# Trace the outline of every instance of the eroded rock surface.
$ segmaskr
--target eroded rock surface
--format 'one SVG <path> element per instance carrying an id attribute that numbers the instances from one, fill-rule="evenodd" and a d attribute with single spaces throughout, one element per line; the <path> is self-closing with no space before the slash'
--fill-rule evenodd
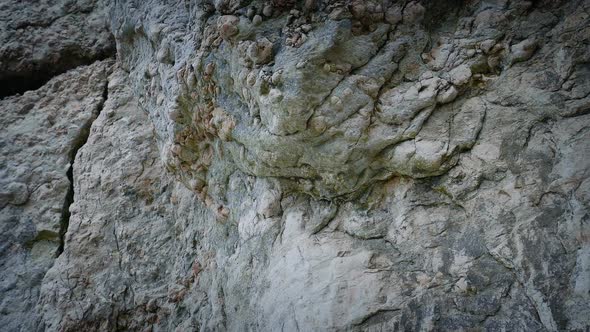
<path id="1" fill-rule="evenodd" d="M 69 216 L 68 209 L 72 196 L 68 175 L 78 147 L 86 140 L 91 124 L 102 108 L 105 96 L 108 71 L 112 63 L 107 61 L 76 69 L 52 79 L 41 89 L 27 92 L 20 96 L 10 97 L 0 100 L 0 139 L 0 224 L 1 230 L 0 275 L 1 285 L 0 320 L 7 331 L 15 330 L 18 326 L 32 317 L 43 277 L 63 248 L 63 235 L 66 230 Z"/>
<path id="2" fill-rule="evenodd" d="M 419 1 L 188 1 L 175 4 L 154 0 L 109 3 L 110 27 L 117 45 L 117 65 L 108 78 L 108 97 L 73 165 L 74 199 L 63 251 L 43 278 L 38 302 L 29 319 L 14 323 L 14 316 L 4 316 L 16 329 L 46 331 L 226 331 L 342 331 L 437 330 L 582 331 L 590 328 L 590 234 L 588 209 L 590 202 L 590 69 L 588 1 L 487 1 L 457 2 Z M 7 184 L 6 206 L 13 210 L 25 200 L 21 185 Z M 17 154 L 3 145 L 4 156 Z M 6 100 L 18 103 L 27 95 Z"/>
<path id="3" fill-rule="evenodd" d="M 19 0 L 4 0 L 0 5 L 0 98 L 40 87 L 54 76 L 81 65 L 88 65 L 99 59 L 104 59 L 114 54 L 114 45 L 112 37 L 105 20 L 105 0 L 80 0 L 76 1 L 62 0 L 57 1 Z"/>

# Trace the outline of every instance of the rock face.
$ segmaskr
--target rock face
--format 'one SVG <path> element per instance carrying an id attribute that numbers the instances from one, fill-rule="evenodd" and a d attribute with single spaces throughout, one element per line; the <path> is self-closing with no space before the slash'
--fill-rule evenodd
<path id="1" fill-rule="evenodd" d="M 0 217 L 3 229 L 0 323 L 11 331 L 244 331 L 350 331 L 429 330 L 584 331 L 590 328 L 590 32 L 590 1 L 560 1 L 242 1 L 232 0 L 169 2 L 152 0 L 105 3 L 64 4 L 65 8 L 90 8 L 76 13 L 107 19 L 116 43 L 117 61 L 99 61 L 56 77 L 39 90 L 0 100 L 2 133 Z M 80 29 L 72 42 L 84 50 L 87 40 L 109 40 L 102 30 Z M 70 15 L 60 11 L 58 22 Z"/>
<path id="2" fill-rule="evenodd" d="M 103 107 L 108 72 L 111 62 L 97 62 L 92 65 L 78 68 L 54 78 L 38 91 L 29 91 L 20 96 L 8 97 L 0 101 L 0 146 L 2 150 L 0 157 L 0 226 L 2 230 L 0 238 L 1 289 L 0 318 L 3 328 L 12 331 L 29 318 L 39 295 L 39 289 L 44 275 L 52 265 L 55 257 L 63 251 L 63 237 L 68 225 L 69 214 L 68 209 L 73 193 L 70 187 L 71 166 L 78 147 L 82 145 L 88 136 L 91 124 Z"/>
<path id="3" fill-rule="evenodd" d="M 58 1 L 4 0 L 0 5 L 0 98 L 30 89 L 36 89 L 54 76 L 81 65 L 90 64 L 98 59 L 106 58 L 113 53 L 113 39 L 104 18 L 105 10 L 105 1 L 101 0 Z"/>

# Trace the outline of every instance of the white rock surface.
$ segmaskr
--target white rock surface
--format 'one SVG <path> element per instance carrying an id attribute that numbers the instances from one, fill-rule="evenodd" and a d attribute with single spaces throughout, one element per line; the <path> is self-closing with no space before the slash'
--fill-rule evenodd
<path id="1" fill-rule="evenodd" d="M 176 6 L 150 0 L 142 2 L 117 2 L 109 5 L 111 28 L 117 44 L 117 67 L 108 78 L 108 98 L 73 166 L 74 199 L 63 253 L 55 260 L 47 258 L 36 279 L 41 286 L 38 304 L 21 309 L 29 319 L 2 313 L 1 322 L 15 330 L 60 331 L 297 331 L 479 331 L 583 331 L 590 328 L 590 229 L 588 225 L 590 199 L 590 80 L 587 51 L 590 2 L 583 0 L 555 2 L 477 1 L 465 6 L 446 2 L 412 1 L 402 5 L 379 1 L 273 1 L 270 10 L 266 1 L 188 1 Z M 3 185 L 3 216 L 13 209 L 43 206 L 31 199 L 28 181 L 15 177 Z M 22 295 L 27 288 L 7 283 L 1 290 L 6 304 Z M 2 156 L 19 159 L 20 153 L 4 143 Z M 25 260 L 11 251 L 5 250 L 1 259 Z M 32 161 L 47 162 L 46 156 L 24 152 Z M 25 96 L 5 99 L 19 105 Z M 71 114 L 59 120 L 75 123 Z M 70 73 L 84 77 L 81 69 Z M 61 96 L 66 86 L 54 90 Z"/>

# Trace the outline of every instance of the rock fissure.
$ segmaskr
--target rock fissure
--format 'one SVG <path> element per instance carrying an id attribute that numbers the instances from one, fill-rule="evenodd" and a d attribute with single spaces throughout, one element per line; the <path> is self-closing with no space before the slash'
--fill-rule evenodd
<path id="1" fill-rule="evenodd" d="M 3 4 L 0 14 L 0 67 L 0 99 L 40 88 L 53 78 L 75 68 L 114 57 L 116 51 L 113 35 L 107 28 L 104 18 L 104 3 L 100 0 L 88 2 L 76 1 L 67 3 L 57 2 L 34 4 L 15 1 Z"/>
<path id="2" fill-rule="evenodd" d="M 102 96 L 102 101 L 96 106 L 96 110 L 90 119 L 82 127 L 78 135 L 74 141 L 69 154 L 70 165 L 66 173 L 69 184 L 68 190 L 64 201 L 60 219 L 59 242 L 59 246 L 56 252 L 56 257 L 59 257 L 63 252 L 65 245 L 65 237 L 68 230 L 71 213 L 70 212 L 70 207 L 74 201 L 75 190 L 74 186 L 75 180 L 73 176 L 73 168 L 76 161 L 76 156 L 79 150 L 85 145 L 88 140 L 93 123 L 101 113 L 108 98 L 108 80 L 105 81 Z"/>
<path id="3" fill-rule="evenodd" d="M 24 93 L 31 90 L 35 90 L 43 86 L 54 77 L 58 76 L 68 71 L 78 67 L 89 65 L 97 61 L 101 61 L 114 58 L 114 54 L 112 50 L 108 50 L 96 57 L 88 58 L 74 54 L 70 55 L 61 55 L 63 64 L 53 66 L 35 70 L 24 76 L 16 74 L 11 74 L 0 76 L 0 99 L 10 96 Z"/>
<path id="4" fill-rule="evenodd" d="M 24 1 L 7 1 L 0 12 L 0 81 L 3 94 L 10 79 L 17 78 L 40 89 L 0 99 L 0 257 L 0 326 L 9 331 L 331 331 L 508 331 L 587 330 L 590 325 L 590 252 L 587 222 L 590 197 L 590 112 L 590 90 L 588 40 L 590 1 L 456 1 L 435 3 L 429 0 L 195 1 L 172 6 L 164 1 L 57 0 L 32 6 Z M 115 52 L 111 35 L 116 41 L 116 61 L 93 61 Z M 48 80 L 51 70 L 73 69 Z M 28 88 L 14 79 L 14 88 L 19 94 Z M 79 67 L 80 57 L 93 64 Z"/>

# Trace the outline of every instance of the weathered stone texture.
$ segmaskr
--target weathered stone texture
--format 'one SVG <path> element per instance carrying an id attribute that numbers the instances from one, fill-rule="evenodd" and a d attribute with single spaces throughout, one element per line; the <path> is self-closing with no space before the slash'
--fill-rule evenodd
<path id="1" fill-rule="evenodd" d="M 44 275 L 52 265 L 56 255 L 61 252 L 63 244 L 62 236 L 67 227 L 68 207 L 71 200 L 70 183 L 67 174 L 79 146 L 84 142 L 89 133 L 91 123 L 100 111 L 105 98 L 106 80 L 111 63 L 107 61 L 76 69 L 54 78 L 39 90 L 26 92 L 21 96 L 8 97 L 0 101 L 0 215 L 1 234 L 0 239 L 0 288 L 0 320 L 4 329 L 11 331 L 32 317 L 33 309 L 39 295 L 39 289 Z"/>
<path id="2" fill-rule="evenodd" d="M 73 165 L 74 198 L 63 252 L 56 260 L 46 259 L 34 285 L 41 285 L 37 306 L 27 305 L 30 320 L 4 314 L 1 319 L 28 331 L 250 331 L 468 331 L 584 331 L 590 328 L 590 66 L 590 3 L 586 1 L 244 1 L 232 0 L 167 2 L 150 0 L 108 3 L 107 8 L 117 50 L 117 66 L 107 77 L 107 63 L 100 63 L 65 75 L 100 75 L 101 87 L 108 82 L 106 101 Z M 26 201 L 20 179 L 5 187 L 3 218 Z M 24 288 L 0 290 L 7 300 L 22 295 Z M 50 159 L 27 150 L 22 153 L 36 162 L 48 163 Z M 0 101 L 24 106 L 27 94 Z M 21 156 L 6 144 L 2 146 L 5 159 Z M 75 124 L 77 118 L 69 112 L 58 120 Z M 6 250 L 2 257 L 14 259 L 20 255 Z M 39 204 L 29 198 L 28 206 L 39 212 Z M 19 241 L 26 237 L 8 232 Z M 63 85 L 54 94 L 64 95 Z"/>
<path id="3" fill-rule="evenodd" d="M 0 97 L 38 88 L 52 77 L 81 65 L 87 65 L 99 59 L 107 58 L 114 53 L 114 45 L 112 37 L 105 20 L 105 5 L 109 1 L 97 0 L 51 0 L 3 0 L 0 4 Z"/>

